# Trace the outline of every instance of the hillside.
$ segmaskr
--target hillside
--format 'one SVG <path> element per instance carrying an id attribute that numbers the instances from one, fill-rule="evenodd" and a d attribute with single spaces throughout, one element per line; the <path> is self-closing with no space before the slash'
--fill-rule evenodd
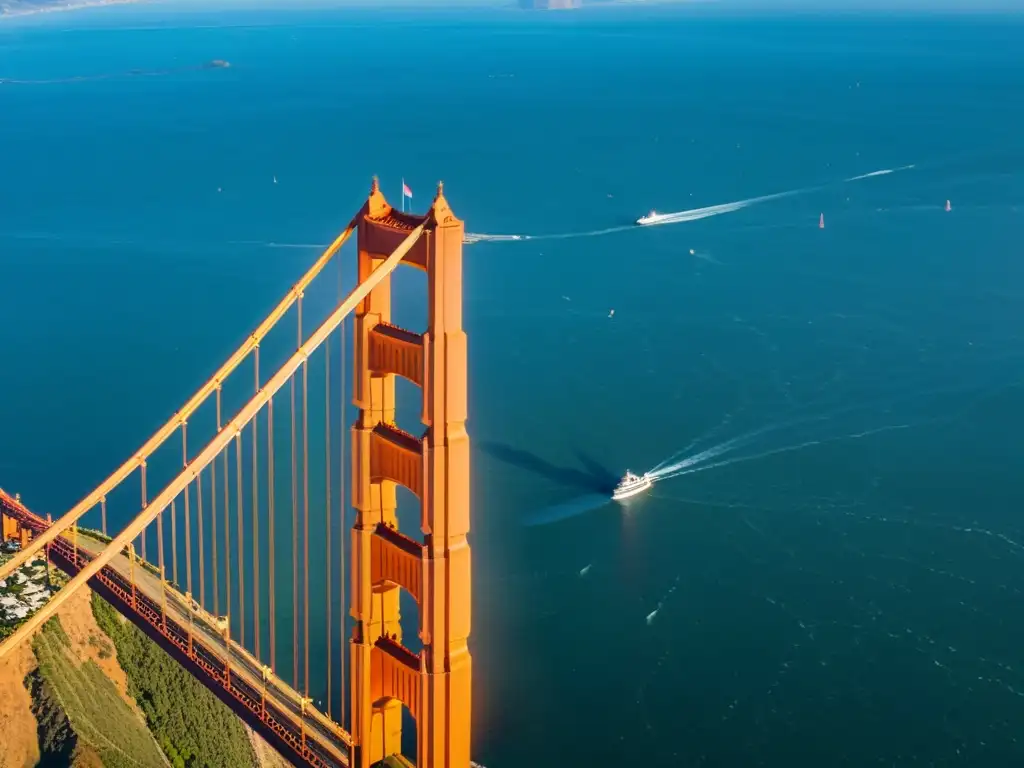
<path id="1" fill-rule="evenodd" d="M 38 763 L 40 754 L 36 732 L 36 722 L 32 712 L 32 697 L 22 682 L 36 667 L 35 657 L 29 645 L 22 645 L 0 661 L 0 731 L 3 735 L 3 748 L 0 752 L 0 768 L 27 768 Z"/>
<path id="2" fill-rule="evenodd" d="M 207 689 L 173 660 L 160 648 L 101 599 L 93 595 L 92 608 L 99 627 L 113 640 L 121 665 L 128 677 L 129 690 L 139 703 L 151 730 L 175 766 L 222 768 L 248 768 L 256 763 L 253 747 L 245 728 L 237 717 Z"/>
<path id="3" fill-rule="evenodd" d="M 38 668 L 26 678 L 32 695 L 34 713 L 38 725 L 40 765 L 118 768 L 163 768 L 168 764 L 136 710 L 122 698 L 115 685 L 92 659 L 82 659 L 57 617 L 46 623 L 33 640 L 32 647 L 38 661 Z M 109 641 L 93 636 L 99 653 L 110 656 Z"/>
<path id="4" fill-rule="evenodd" d="M 0 663 L 0 731 L 3 735 L 0 768 L 25 768 L 38 765 L 47 768 L 122 766 L 249 768 L 282 768 L 288 764 L 256 734 L 244 726 L 226 707 L 144 635 L 100 599 L 85 590 L 72 596 L 30 644 L 23 644 Z"/>
<path id="5" fill-rule="evenodd" d="M 23 768 L 27 766 L 150 765 L 167 766 L 127 690 L 127 678 L 118 664 L 114 647 L 100 630 L 92 616 L 89 593 L 73 595 L 33 641 L 22 645 L 0 663 L 0 731 L 3 735 L 3 749 L 0 753 L 0 768 Z M 143 758 L 129 763 L 117 762 L 117 757 L 99 763 L 105 754 L 122 752 L 140 748 Z"/>

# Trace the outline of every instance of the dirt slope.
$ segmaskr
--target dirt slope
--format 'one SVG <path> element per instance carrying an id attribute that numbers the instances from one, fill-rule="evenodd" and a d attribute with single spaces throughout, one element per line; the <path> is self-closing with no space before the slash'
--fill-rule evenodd
<path id="1" fill-rule="evenodd" d="M 36 765 L 40 757 L 36 720 L 32 713 L 32 697 L 25 685 L 25 678 L 37 668 L 37 661 L 28 642 L 0 661 L 0 732 L 3 736 L 3 748 L 0 752 L 0 768 L 23 768 Z M 90 592 L 84 589 L 71 597 L 58 613 L 62 625 L 71 643 L 71 650 L 79 660 L 93 660 L 113 683 L 122 699 L 143 719 L 134 702 L 127 692 L 127 679 L 117 660 L 116 651 L 112 643 L 96 624 L 90 605 Z M 84 753 L 79 761 L 84 765 L 90 762 Z"/>

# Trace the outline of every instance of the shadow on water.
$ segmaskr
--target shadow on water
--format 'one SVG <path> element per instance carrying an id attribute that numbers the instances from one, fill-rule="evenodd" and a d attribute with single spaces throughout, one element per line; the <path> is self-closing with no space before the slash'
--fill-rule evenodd
<path id="1" fill-rule="evenodd" d="M 596 488 L 602 493 L 606 493 L 610 494 L 615 488 L 621 478 L 605 466 L 588 455 L 577 449 L 575 452 L 577 458 L 580 462 L 595 479 L 600 485 Z"/>
<path id="2" fill-rule="evenodd" d="M 546 525 L 582 515 L 597 510 L 610 502 L 610 496 L 618 481 L 618 477 L 604 465 L 580 450 L 575 451 L 576 457 L 583 469 L 555 465 L 529 451 L 494 442 L 483 442 L 478 445 L 483 452 L 501 461 L 562 485 L 586 491 L 584 495 L 540 510 L 528 516 L 523 523 L 527 527 Z"/>
<path id="3" fill-rule="evenodd" d="M 579 516 L 596 510 L 611 502 L 610 495 L 593 493 L 558 504 L 550 506 L 530 515 L 523 523 L 525 527 L 532 527 L 552 524 L 558 522 Z"/>
<path id="4" fill-rule="evenodd" d="M 492 442 L 483 442 L 478 445 L 483 452 L 501 461 L 562 485 L 573 487 L 599 494 L 610 494 L 617 483 L 617 477 L 604 466 L 581 451 L 576 450 L 576 455 L 585 470 L 568 467 L 561 467 L 546 461 L 530 451 L 514 448 L 504 444 Z"/>

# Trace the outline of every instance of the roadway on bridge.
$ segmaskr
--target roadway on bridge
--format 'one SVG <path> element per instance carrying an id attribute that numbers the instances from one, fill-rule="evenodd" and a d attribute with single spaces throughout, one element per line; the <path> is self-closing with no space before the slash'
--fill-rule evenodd
<path id="1" fill-rule="evenodd" d="M 218 651 L 222 660 L 230 659 L 231 673 L 239 676 L 255 690 L 262 690 L 264 685 L 262 668 L 258 661 L 247 652 L 240 652 L 236 643 L 232 641 L 230 652 L 225 647 L 224 638 L 220 631 L 209 623 L 202 612 L 189 611 L 187 597 L 173 588 L 167 588 L 166 615 L 184 627 L 192 626 L 194 637 L 211 651 Z M 304 722 L 308 734 L 330 750 L 342 765 L 348 765 L 348 748 L 344 737 L 339 736 L 340 727 L 318 711 L 308 706 L 303 718 L 300 694 L 277 677 L 273 677 L 266 685 L 265 695 L 268 704 L 292 716 L 297 728 Z M 109 565 L 129 582 L 134 581 L 137 590 L 147 596 L 158 605 L 163 601 L 160 578 L 137 562 L 133 569 L 128 557 L 122 553 L 112 559 Z M 77 538 L 78 547 L 83 551 L 95 555 L 103 551 L 107 544 L 80 531 Z"/>

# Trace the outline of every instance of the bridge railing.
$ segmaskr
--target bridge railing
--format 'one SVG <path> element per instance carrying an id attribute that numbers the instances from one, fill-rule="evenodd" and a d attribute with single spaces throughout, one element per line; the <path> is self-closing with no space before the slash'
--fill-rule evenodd
<path id="1" fill-rule="evenodd" d="M 313 708 L 303 705 L 302 697 L 284 683 L 266 675 L 262 691 L 257 676 L 243 674 L 243 668 L 259 669 L 263 666 L 244 649 L 231 642 L 231 652 L 224 654 L 224 648 L 211 643 L 188 622 L 183 622 L 190 600 L 165 583 L 166 594 L 158 597 L 141 588 L 130 575 L 124 575 L 108 564 L 93 577 L 106 598 L 114 600 L 117 608 L 138 623 L 142 622 L 163 637 L 183 655 L 192 661 L 203 675 L 202 681 L 214 691 L 223 690 L 253 719 L 253 724 L 269 729 L 268 736 L 276 736 L 310 766 L 348 766 L 352 738 L 338 725 Z M 72 576 L 95 557 L 81 546 L 77 531 L 72 529 L 70 537 L 56 537 L 43 553 Z M 38 538 L 52 525 L 32 512 L 13 496 L 0 489 L 0 511 L 14 517 Z M 163 596 L 184 606 L 177 618 L 168 614 Z M 211 626 L 211 634 L 216 638 L 216 628 Z"/>

